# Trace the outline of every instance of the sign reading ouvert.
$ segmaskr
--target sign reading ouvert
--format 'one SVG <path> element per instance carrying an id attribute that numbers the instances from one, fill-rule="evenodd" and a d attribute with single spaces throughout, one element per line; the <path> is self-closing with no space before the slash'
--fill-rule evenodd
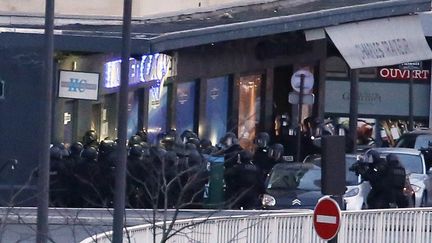
<path id="1" fill-rule="evenodd" d="M 393 17 L 388 18 L 363 21 L 327 27 L 325 29 L 331 39 L 348 64 L 353 69 L 394 65 L 402 63 L 432 59 L 432 52 L 425 38 L 419 17 L 416 15 Z"/>

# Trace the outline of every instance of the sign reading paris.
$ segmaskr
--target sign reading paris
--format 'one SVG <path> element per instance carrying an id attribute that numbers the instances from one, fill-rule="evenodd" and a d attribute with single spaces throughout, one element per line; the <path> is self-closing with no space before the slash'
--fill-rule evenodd
<path id="1" fill-rule="evenodd" d="M 59 86 L 59 97 L 62 98 L 80 99 L 89 100 L 98 100 L 99 80 L 99 74 L 97 73 L 66 71 L 60 71 L 59 83 L 58 88 Z"/>

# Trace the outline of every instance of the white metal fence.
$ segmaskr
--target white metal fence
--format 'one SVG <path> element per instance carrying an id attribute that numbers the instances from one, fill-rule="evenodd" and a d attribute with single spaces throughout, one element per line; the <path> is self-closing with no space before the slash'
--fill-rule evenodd
<path id="1" fill-rule="evenodd" d="M 286 213 L 249 216 L 220 217 L 216 218 L 184 220 L 178 220 L 175 224 L 174 230 L 183 229 L 174 235 L 168 242 L 185 243 L 222 243 L 226 242 L 257 243 L 303 242 L 308 243 L 325 242 L 318 237 L 313 228 L 313 212 L 301 213 Z M 338 242 L 346 243 L 392 243 L 397 242 L 412 243 L 432 243 L 432 208 L 424 208 L 416 209 L 407 209 L 364 210 L 360 211 L 342 211 L 341 225 L 338 237 Z M 155 235 L 156 242 L 160 242 L 161 236 L 160 223 L 156 228 L 149 224 L 129 228 L 125 233 L 124 242 L 144 243 L 152 242 Z M 111 242 L 111 231 L 85 239 L 82 243 L 101 242 Z M 156 229 L 155 234 L 152 229 Z"/>

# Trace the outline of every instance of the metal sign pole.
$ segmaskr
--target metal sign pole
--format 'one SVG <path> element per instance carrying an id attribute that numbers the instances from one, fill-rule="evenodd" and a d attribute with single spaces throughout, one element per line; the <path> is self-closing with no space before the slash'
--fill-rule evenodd
<path id="1" fill-rule="evenodd" d="M 129 69 L 129 60 L 131 49 L 131 22 L 132 0 L 124 0 L 123 24 L 122 37 L 122 52 L 121 75 L 121 79 L 118 109 L 118 131 L 117 158 L 115 172 L 114 210 L 113 227 L 113 243 L 119 243 L 123 242 L 123 234 L 125 207 L 126 177 L 127 148 L 126 144 L 127 138 L 128 101 Z"/>
<path id="2" fill-rule="evenodd" d="M 409 131 L 413 131 L 414 127 L 413 108 L 414 110 L 413 97 L 414 99 L 413 92 L 413 71 L 412 69 L 408 72 L 410 73 L 409 88 L 409 120 L 408 129 Z"/>
<path id="3" fill-rule="evenodd" d="M 302 124 L 302 110 L 303 102 L 304 84 L 305 74 L 300 74 L 300 88 L 298 108 L 298 121 L 297 140 L 297 144 L 296 159 L 298 162 L 302 162 L 300 161 L 301 155 L 301 150 L 302 136 L 301 132 Z"/>
<path id="4" fill-rule="evenodd" d="M 53 33 L 54 25 L 54 0 L 46 0 L 45 13 L 45 55 L 44 72 L 45 88 L 41 97 L 44 101 L 44 105 L 42 109 L 43 116 L 46 119 L 43 123 L 41 141 L 42 151 L 38 157 L 39 161 L 38 172 L 38 193 L 37 197 L 38 201 L 37 216 L 37 230 L 36 243 L 46 243 L 48 240 L 48 222 L 49 200 L 49 175 L 50 163 L 49 148 L 51 141 L 52 100 L 53 78 L 53 63 L 54 41 Z"/>
<path id="5" fill-rule="evenodd" d="M 357 149 L 357 131 L 358 109 L 358 99 L 359 95 L 358 93 L 359 73 L 359 69 L 355 69 L 351 71 L 350 93 L 350 107 L 349 128 L 349 137 L 351 144 L 350 149 L 352 153 L 355 153 Z"/>

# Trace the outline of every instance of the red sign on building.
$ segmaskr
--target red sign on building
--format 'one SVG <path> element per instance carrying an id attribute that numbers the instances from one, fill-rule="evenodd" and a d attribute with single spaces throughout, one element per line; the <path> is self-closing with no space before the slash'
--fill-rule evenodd
<path id="1" fill-rule="evenodd" d="M 337 234 L 339 230 L 340 226 L 340 222 L 341 216 L 340 209 L 338 203 L 333 199 L 327 196 L 320 199 L 317 204 L 314 210 L 313 221 L 314 226 L 315 230 L 319 237 L 325 240 L 330 240 L 334 238 Z"/>

